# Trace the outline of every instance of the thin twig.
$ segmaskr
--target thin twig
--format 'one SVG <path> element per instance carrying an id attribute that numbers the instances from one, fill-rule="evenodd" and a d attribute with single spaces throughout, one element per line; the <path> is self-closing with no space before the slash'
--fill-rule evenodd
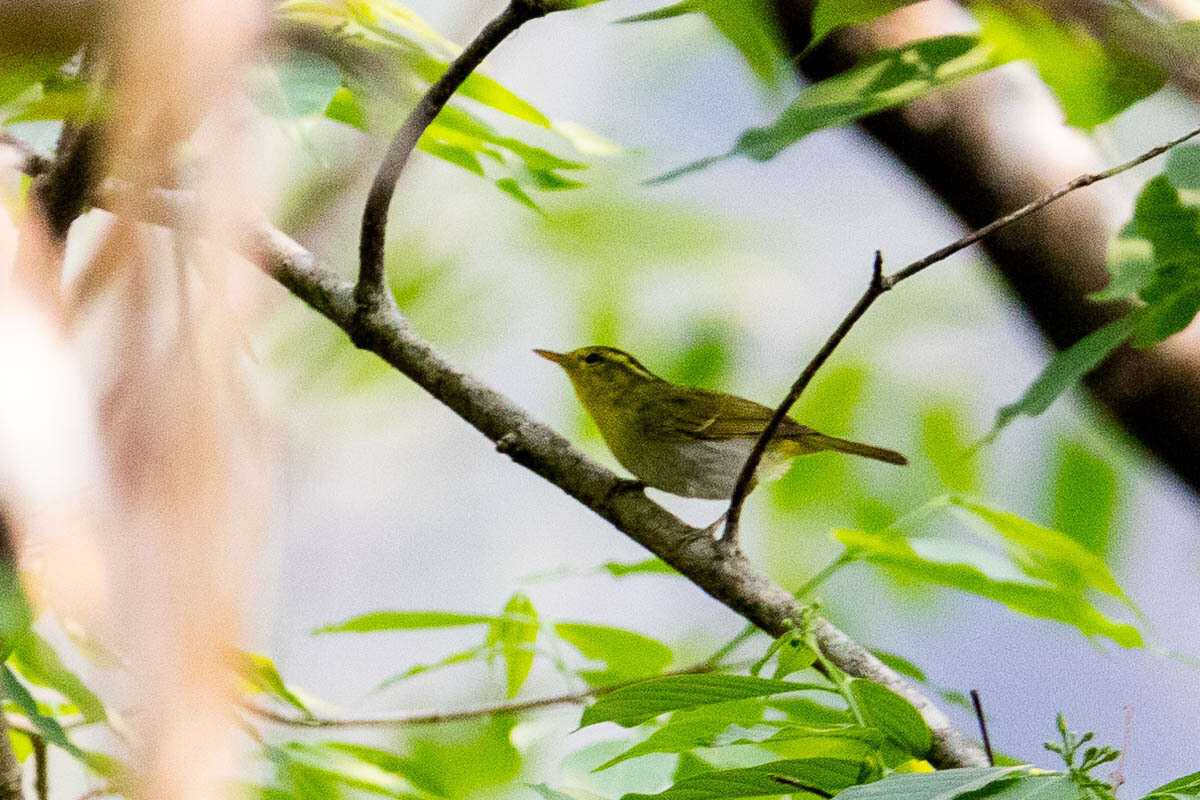
<path id="1" fill-rule="evenodd" d="M 361 306 L 368 307 L 390 300 L 385 284 L 384 251 L 388 211 L 397 182 L 411 154 L 422 135 L 454 93 L 491 51 L 524 23 L 545 14 L 547 9 L 534 0 L 510 0 L 505 9 L 483 29 L 428 90 L 408 116 L 390 143 L 370 189 L 363 213 L 360 241 L 360 267 L 355 297 Z"/>
<path id="2" fill-rule="evenodd" d="M 881 256 L 877 250 L 871 283 L 868 289 L 805 368 L 756 441 L 739 475 L 726 517 L 722 541 L 728 549 L 736 549 L 741 510 L 747 496 L 754 485 L 754 476 L 765 452 L 767 444 L 774 436 L 780 424 L 817 372 L 837 346 L 879 295 L 906 279 L 972 245 L 991 234 L 1043 208 L 1070 193 L 1124 172 L 1161 155 L 1182 143 L 1200 135 L 1200 128 L 1196 128 L 1174 139 L 1150 149 L 1130 160 L 1100 172 L 1081 175 L 1034 200 L 1024 206 L 977 229 L 946 246 L 923 257 L 888 275 L 881 275 Z"/>
<path id="3" fill-rule="evenodd" d="M 989 766 L 995 766 L 995 761 L 993 751 L 991 746 L 989 733 L 978 690 L 972 688 L 970 695 L 975 713 L 981 733 L 982 740 Z"/>
<path id="4" fill-rule="evenodd" d="M 882 270 L 883 261 L 881 251 L 876 251 L 871 281 L 866 291 L 796 380 L 785 399 L 776 409 L 771 419 L 756 441 L 738 478 L 727 515 L 722 542 L 729 548 L 736 548 L 741 511 L 746 497 L 753 487 L 755 473 L 769 443 L 773 438 L 784 418 L 820 368 L 858 320 L 881 294 L 890 288 L 890 284 L 884 276 Z"/>
<path id="5" fill-rule="evenodd" d="M 388 714 L 347 717 L 302 717 L 283 713 L 245 702 L 242 706 L 249 712 L 264 719 L 281 724 L 300 727 L 325 728 L 354 727 L 397 727 L 448 723 L 504 714 L 512 714 L 559 705 L 582 703 L 592 699 L 635 684 L 662 677 L 713 672 L 714 668 L 705 661 L 686 668 L 607 685 L 556 696 L 456 711 L 422 714 Z"/>
<path id="6" fill-rule="evenodd" d="M 35 795 L 38 800 L 48 800 L 49 795 L 48 784 L 48 749 L 45 739 L 40 736 L 30 737 L 35 767 L 35 779 L 34 783 Z"/>

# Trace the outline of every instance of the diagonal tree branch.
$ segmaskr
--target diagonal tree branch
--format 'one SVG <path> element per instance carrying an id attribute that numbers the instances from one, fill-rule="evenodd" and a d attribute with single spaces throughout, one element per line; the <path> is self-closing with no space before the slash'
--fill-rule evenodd
<path id="1" fill-rule="evenodd" d="M 389 145 L 370 189 L 363 213 L 360 238 L 360 266 L 356 294 L 357 302 L 365 307 L 381 303 L 385 304 L 394 302 L 386 289 L 384 255 L 388 212 L 397 182 L 421 136 L 454 93 L 489 53 L 524 23 L 547 13 L 549 9 L 535 0 L 511 0 L 504 10 L 484 28 L 429 89 L 405 120 Z"/>
<path id="2" fill-rule="evenodd" d="M 876 251 L 871 282 L 864 294 L 804 369 L 756 441 L 738 478 L 727 515 L 722 541 L 729 547 L 736 547 L 741 510 L 752 486 L 754 475 L 765 452 L 767 444 L 773 438 L 784 418 L 834 350 L 877 298 L 900 282 L 976 243 L 993 233 L 1024 218 L 1072 192 L 1120 174 L 1157 157 L 1200 134 L 1199 127 L 1162 144 L 1154 147 L 1123 163 L 1100 172 L 1081 175 L 1015 210 L 967 234 L 955 241 L 909 264 L 889 275 L 882 274 L 882 253 Z"/>

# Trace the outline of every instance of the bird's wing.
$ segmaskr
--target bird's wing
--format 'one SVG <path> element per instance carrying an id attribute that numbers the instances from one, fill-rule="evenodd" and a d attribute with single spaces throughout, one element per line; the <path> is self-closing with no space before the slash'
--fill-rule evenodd
<path id="1" fill-rule="evenodd" d="M 685 438 L 714 441 L 743 438 L 750 439 L 757 438 L 772 416 L 774 410 L 755 402 L 736 396 L 700 390 L 672 392 L 666 399 L 663 426 Z M 802 437 L 815 431 L 786 417 L 780 427 L 778 438 Z"/>

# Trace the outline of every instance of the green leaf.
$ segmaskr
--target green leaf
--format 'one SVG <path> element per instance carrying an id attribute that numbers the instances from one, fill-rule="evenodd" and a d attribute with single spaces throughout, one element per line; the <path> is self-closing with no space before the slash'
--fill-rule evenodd
<path id="1" fill-rule="evenodd" d="M 921 414 L 921 444 L 927 460 L 934 468 L 942 484 L 958 492 L 971 492 L 979 489 L 980 479 L 978 468 L 965 433 L 966 427 L 962 410 L 958 405 L 941 404 L 923 408 Z"/>
<path id="2" fill-rule="evenodd" d="M 297 742 L 291 742 L 272 749 L 288 761 L 318 773 L 326 778 L 342 785 L 363 791 L 395 797 L 409 798 L 417 796 L 411 783 L 402 776 L 363 759 L 360 753 L 351 752 L 355 745 L 343 746 L 339 743 L 328 743 L 312 744 Z"/>
<path id="3" fill-rule="evenodd" d="M 625 17 L 616 20 L 617 23 L 628 23 L 663 20 L 702 11 L 703 7 L 701 0 L 683 0 L 651 11 Z"/>
<path id="4" fill-rule="evenodd" d="M 807 698 L 787 697 L 789 698 L 771 697 L 765 701 L 765 705 L 784 713 L 787 720 L 812 726 L 827 726 L 856 724 L 853 714 L 846 708 L 834 708 Z"/>
<path id="5" fill-rule="evenodd" d="M 1011 781 L 1022 773 L 1023 767 L 971 767 L 967 768 L 940 770 L 930 773 L 895 774 L 874 783 L 849 788 L 839 795 L 839 800 L 949 800 L 986 789 L 1002 781 Z M 991 797 L 990 791 L 986 796 Z"/>
<path id="6" fill-rule="evenodd" d="M 32 629 L 18 639 L 9 662 L 27 680 L 37 685 L 52 689 L 62 695 L 79 710 L 85 722 L 90 723 L 104 721 L 107 717 L 102 702 L 82 681 L 77 675 L 65 666 L 52 646 Z"/>
<path id="7" fill-rule="evenodd" d="M 1157 788 L 1147 795 L 1143 800 L 1173 800 L 1200 796 L 1200 772 L 1196 772 L 1172 781 Z"/>
<path id="8" fill-rule="evenodd" d="M 702 675 L 682 675 L 657 678 L 616 689 L 599 697 L 595 703 L 584 711 L 581 722 L 582 727 L 609 720 L 625 727 L 634 726 L 669 711 L 694 708 L 705 705 L 788 692 L 813 690 L 830 691 L 828 685 L 770 680 L 744 676 L 706 674 Z"/>
<path id="9" fill-rule="evenodd" d="M 32 622 L 32 614 L 27 602 L 19 577 L 16 572 L 4 564 L 0 562 L 0 661 L 6 660 L 15 647 L 28 635 Z"/>
<path id="10" fill-rule="evenodd" d="M 843 757 L 858 760 L 866 758 L 877 748 L 882 736 L 879 731 L 869 730 L 846 723 L 829 726 L 801 725 L 783 722 L 760 722 L 761 706 L 755 720 L 739 719 L 719 712 L 706 715 L 678 715 L 646 738 L 593 770 L 602 771 L 626 760 L 654 753 L 684 753 L 697 748 L 719 747 L 747 744 L 759 745 L 793 758 L 814 756 Z"/>
<path id="11" fill-rule="evenodd" d="M 276 667 L 270 659 L 263 655 L 245 651 L 236 651 L 235 658 L 238 672 L 254 692 L 266 693 L 297 709 L 310 718 L 312 713 L 298 696 L 287 687 Z"/>
<path id="12" fill-rule="evenodd" d="M 514 697 L 524 683 L 532 667 L 534 656 L 533 645 L 537 638 L 539 628 L 536 611 L 530 599 L 524 594 L 519 592 L 512 595 L 504 609 L 504 616 L 490 626 L 486 642 L 490 645 L 499 644 L 505 661 L 507 697 Z"/>
<path id="13" fill-rule="evenodd" d="M 493 624 L 502 619 L 496 616 L 434 611 L 380 611 L 366 614 L 338 623 L 327 625 L 315 630 L 314 634 L 349 632 L 355 633 L 467 626 L 481 624 Z"/>
<path id="14" fill-rule="evenodd" d="M 726 39 L 736 47 L 757 78 L 765 84 L 774 85 L 785 71 L 786 59 L 785 45 L 774 5 L 770 0 L 702 0 L 703 11 Z"/>
<path id="15" fill-rule="evenodd" d="M 517 723 L 516 716 L 498 715 L 482 721 L 478 720 L 438 729 L 424 729 L 421 736 L 408 736 L 407 749 L 412 754 L 405 764 L 406 776 L 426 793 L 422 798 L 488 798 L 504 794 L 499 788 L 516 779 L 522 770 L 522 754 L 514 744 L 514 729 Z"/>
<path id="16" fill-rule="evenodd" d="M 496 187 L 530 209 L 540 213 L 541 209 L 533 199 L 526 193 L 517 180 L 510 178 L 495 180 Z"/>
<path id="17" fill-rule="evenodd" d="M 814 664 L 817 658 L 817 653 L 806 644 L 802 632 L 788 637 L 777 650 L 776 668 L 771 677 L 778 680 L 787 678 L 791 674 L 808 669 Z"/>
<path id="18" fill-rule="evenodd" d="M 652 182 L 666 181 L 732 156 L 741 155 L 759 161 L 769 160 L 811 133 L 825 128 L 849 125 L 858 119 L 910 101 L 941 87 L 996 66 L 989 47 L 980 44 L 976 36 L 952 35 L 922 41 L 872 55 L 854 68 L 810 86 L 769 126 L 749 129 L 741 135 L 733 149 L 724 155 L 703 159 L 656 178 Z"/>
<path id="19" fill-rule="evenodd" d="M 1019 400 L 1000 409 L 989 438 L 993 437 L 1020 415 L 1037 416 L 1047 410 L 1054 400 L 1094 368 L 1134 333 L 1136 321 L 1133 315 L 1118 319 L 1084 337 L 1070 347 L 1055 354 L 1042 372 Z"/>
<path id="20" fill-rule="evenodd" d="M 276 13 L 290 24 L 314 27 L 335 37 L 341 45 L 360 49 L 374 56 L 387 56 L 400 71 L 414 74 L 428 84 L 436 81 L 461 50 L 457 45 L 440 35 L 408 8 L 397 3 L 361 2 L 332 4 L 307 0 L 287 0 L 277 6 Z M 550 121 L 532 105 L 497 82 L 479 73 L 472 73 L 458 90 L 459 94 L 520 120 L 542 127 L 550 127 Z"/>
<path id="21" fill-rule="evenodd" d="M 481 659 L 491 653 L 492 649 L 486 646 L 479 646 L 449 654 L 436 662 L 415 665 L 402 672 L 388 678 L 377 687 L 375 691 L 381 691 L 403 681 L 421 674 Z"/>
<path id="22" fill-rule="evenodd" d="M 679 576 L 676 570 L 657 557 L 653 557 L 642 561 L 629 563 L 612 561 L 604 563 L 601 568 L 613 576 L 618 578 L 636 574 L 663 574 Z"/>
<path id="23" fill-rule="evenodd" d="M 924 758 L 932 746 L 932 737 L 929 727 L 916 709 L 906 700 L 883 686 L 861 679 L 851 679 L 850 688 L 864 722 L 868 726 L 880 730 L 908 753 L 917 758 Z"/>
<path id="24" fill-rule="evenodd" d="M 1100 612 L 1085 595 L 1089 589 L 1112 595 L 1131 605 L 1101 561 L 1068 536 L 1003 512 L 994 511 L 967 500 L 952 498 L 932 507 L 954 506 L 970 512 L 989 524 L 989 530 L 1001 535 L 998 543 L 1006 552 L 1006 560 L 974 544 L 944 537 L 908 537 L 894 529 L 871 532 L 839 529 L 833 536 L 855 554 L 857 559 L 881 565 L 913 582 L 939 584 L 992 599 L 1028 616 L 1051 619 L 1073 626 L 1086 636 L 1102 635 L 1126 647 L 1140 647 L 1143 643 L 1140 633 L 1131 625 L 1115 622 Z"/>
<path id="25" fill-rule="evenodd" d="M 56 72 L 46 77 L 41 83 L 36 92 L 28 92 L 17 102 L 12 105 L 14 113 L 4 119 L 5 124 L 51 120 L 76 120 L 82 117 L 87 107 L 89 99 L 89 89 L 83 81 L 73 77 L 67 78 Z"/>
<path id="26" fill-rule="evenodd" d="M 1136 298 L 1141 289 L 1152 280 L 1155 268 L 1154 251 L 1151 243 L 1137 234 L 1136 222 L 1131 220 L 1108 244 L 1106 255 L 1106 267 L 1110 274 L 1110 284 L 1102 290 L 1089 295 L 1091 300 L 1104 301 Z"/>
<path id="27" fill-rule="evenodd" d="M 1049 773 L 1051 774 L 1032 774 L 1022 775 L 1001 785 L 998 789 L 987 794 L 988 800 L 1094 800 L 1091 793 L 1084 793 L 1076 782 L 1070 775 Z"/>
<path id="28" fill-rule="evenodd" d="M 525 786 L 539 795 L 545 800 L 576 800 L 572 796 L 556 790 L 544 783 L 539 784 L 525 784 Z"/>
<path id="29" fill-rule="evenodd" d="M 701 13 L 707 16 L 722 35 L 736 47 L 758 79 L 767 84 L 775 84 L 783 73 L 786 62 L 786 50 L 776 11 L 772 4 L 763 0 L 684 0 L 655 10 L 621 18 L 616 22 L 627 23 L 665 20 L 692 13 Z"/>
<path id="30" fill-rule="evenodd" d="M 832 31 L 840 27 L 854 25 L 869 21 L 915 2 L 915 0 L 818 0 L 813 10 L 811 23 L 812 35 L 804 51 L 809 51 Z"/>
<path id="31" fill-rule="evenodd" d="M 710 718 L 688 719 L 668 722 L 645 739 L 595 768 L 594 772 L 602 771 L 627 760 L 655 753 L 684 753 L 696 748 L 713 746 L 719 736 L 733 724 L 729 719 Z"/>
<path id="32" fill-rule="evenodd" d="M 13 701 L 30 721 L 39 734 L 48 742 L 61 748 L 81 760 L 85 759 L 85 754 L 69 740 L 66 733 L 57 720 L 41 713 L 37 703 L 28 690 L 17 678 L 9 666 L 3 665 L 0 669 L 0 689 L 5 697 Z"/>
<path id="33" fill-rule="evenodd" d="M 1110 119 L 1135 102 L 1157 91 L 1165 84 L 1165 71 L 1137 56 L 1114 45 L 1099 42 L 1080 26 L 1059 23 L 1033 4 L 996 5 L 978 2 L 969 8 L 980 24 L 982 41 L 995 47 L 995 58 L 1003 61 L 1029 60 L 1061 102 L 1069 125 L 1090 129 Z"/>
<path id="34" fill-rule="evenodd" d="M 358 98 L 352 90 L 345 86 L 341 86 L 334 92 L 323 114 L 329 119 L 343 123 L 362 130 L 366 130 L 366 123 L 364 111 Z"/>
<path id="35" fill-rule="evenodd" d="M 714 769 L 713 765 L 692 753 L 680 753 L 676 767 L 671 776 L 671 781 L 675 783 L 702 773 L 708 772 Z"/>
<path id="36" fill-rule="evenodd" d="M 37 84 L 58 71 L 65 61 L 70 57 L 70 53 L 36 52 L 31 54 L 27 53 L 0 53 L 0 107 L 15 100 Z"/>
<path id="37" fill-rule="evenodd" d="M 1089 588 L 1115 597 L 1132 608 L 1132 604 L 1102 560 L 1075 541 L 1062 533 L 1034 523 L 1009 512 L 996 510 L 965 498 L 953 497 L 950 501 L 958 507 L 985 521 L 1002 535 L 1009 555 L 1025 574 L 1037 579 L 1071 588 Z"/>
<path id="38" fill-rule="evenodd" d="M 1148 347 L 1183 329 L 1195 316 L 1200 307 L 1200 209 L 1188 203 L 1166 174 L 1148 181 L 1135 205 L 1134 222 L 1137 234 L 1152 245 L 1155 268 L 1145 283 L 1139 286 L 1138 296 L 1147 304 L 1135 313 L 1137 325 L 1132 341 L 1134 347 Z"/>
<path id="39" fill-rule="evenodd" d="M 1078 441 L 1062 439 L 1058 442 L 1051 492 L 1051 520 L 1054 527 L 1069 535 L 1091 552 L 1102 555 L 1108 548 L 1117 501 L 1117 476 L 1109 462 L 1098 456 Z"/>
<path id="40" fill-rule="evenodd" d="M 1147 182 L 1137 200 L 1133 218 L 1109 245 L 1108 267 L 1112 277 L 1108 288 L 1094 296 L 1098 299 L 1135 299 L 1142 302 L 1134 312 L 1133 347 L 1147 347 L 1181 330 L 1189 324 L 1200 308 L 1200 207 L 1200 146 L 1178 147 L 1172 153 L 1164 173 Z"/>
<path id="41" fill-rule="evenodd" d="M 342 86 L 342 75 L 338 66 L 326 57 L 305 51 L 291 51 L 285 59 L 274 65 L 272 69 L 261 71 L 253 85 L 253 93 L 261 109 L 270 116 L 281 118 L 301 117 L 324 113 L 338 91 Z"/>
<path id="42" fill-rule="evenodd" d="M 915 681 L 923 683 L 927 681 L 926 675 L 919 667 L 908 660 L 896 654 L 879 650 L 871 650 L 872 654 L 893 670 Z"/>
<path id="43" fill-rule="evenodd" d="M 749 768 L 714 770 L 683 779 L 667 790 L 653 795 L 631 793 L 623 795 L 622 800 L 646 800 L 651 797 L 660 800 L 722 800 L 763 796 L 792 795 L 798 792 L 797 785 L 810 787 L 825 796 L 831 796 L 859 783 L 878 777 L 878 768 L 872 762 L 833 758 L 808 758 L 776 761 Z"/>
<path id="44" fill-rule="evenodd" d="M 555 633 L 573 646 L 589 659 L 605 662 L 606 670 L 581 671 L 580 675 L 592 685 L 602 685 L 649 677 L 660 672 L 673 661 L 673 654 L 667 646 L 653 639 L 631 631 L 605 626 L 580 623 L 559 623 L 554 626 Z"/>

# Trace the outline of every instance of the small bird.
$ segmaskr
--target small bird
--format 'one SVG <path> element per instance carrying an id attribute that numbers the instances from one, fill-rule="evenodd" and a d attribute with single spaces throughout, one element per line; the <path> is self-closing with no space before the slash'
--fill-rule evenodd
<path id="1" fill-rule="evenodd" d="M 709 499 L 729 499 L 754 443 L 772 417 L 773 410 L 750 400 L 724 393 L 678 385 L 656 376 L 628 353 L 606 346 L 590 346 L 563 353 L 535 349 L 537 354 L 560 365 L 567 373 L 584 408 L 590 413 L 614 457 L 644 484 L 679 496 Z M 755 481 L 781 478 L 797 456 L 828 450 L 857 455 L 897 465 L 908 464 L 904 455 L 892 450 L 829 436 L 785 418 L 756 472 Z"/>

